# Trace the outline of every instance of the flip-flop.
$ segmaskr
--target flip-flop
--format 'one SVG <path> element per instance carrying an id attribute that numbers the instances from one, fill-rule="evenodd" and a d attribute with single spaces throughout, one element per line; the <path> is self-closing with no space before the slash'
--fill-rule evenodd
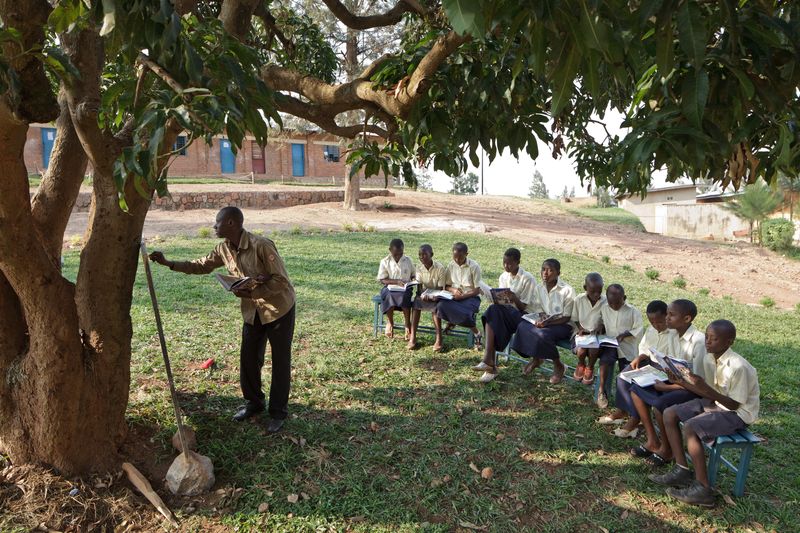
<path id="1" fill-rule="evenodd" d="M 645 462 L 649 465 L 656 468 L 661 467 L 670 463 L 674 460 L 670 459 L 665 459 L 657 453 L 652 453 L 649 457 L 645 458 Z"/>
<path id="2" fill-rule="evenodd" d="M 640 445 L 630 450 L 631 455 L 643 459 L 650 458 L 654 453 L 646 448 L 644 445 L 640 444 Z"/>

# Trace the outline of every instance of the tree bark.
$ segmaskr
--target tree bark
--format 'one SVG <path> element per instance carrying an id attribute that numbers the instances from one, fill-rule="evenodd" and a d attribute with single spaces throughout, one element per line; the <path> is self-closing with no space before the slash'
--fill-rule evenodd
<path id="1" fill-rule="evenodd" d="M 359 173 L 352 177 L 350 175 L 349 166 L 347 166 L 346 171 L 344 189 L 344 200 L 343 207 L 348 210 L 357 211 L 361 209 L 360 198 L 360 182 L 361 178 Z"/>
<path id="2" fill-rule="evenodd" d="M 345 71 L 349 81 L 352 82 L 358 74 L 358 36 L 356 31 L 352 28 L 348 28 L 347 33 L 345 53 Z M 344 209 L 355 211 L 360 210 L 360 175 L 351 176 L 350 167 L 351 166 L 347 165 L 345 171 L 344 201 L 343 205 Z M 355 112 L 347 113 L 348 123 L 354 121 L 357 117 Z"/>

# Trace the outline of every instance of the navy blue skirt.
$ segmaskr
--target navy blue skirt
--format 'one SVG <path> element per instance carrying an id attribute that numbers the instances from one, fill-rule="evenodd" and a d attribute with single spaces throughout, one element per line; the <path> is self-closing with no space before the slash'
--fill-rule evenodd
<path id="1" fill-rule="evenodd" d="M 646 387 L 642 387 L 634 383 L 631 388 L 631 394 L 635 393 L 644 403 L 654 408 L 663 413 L 665 409 L 671 406 L 687 402 L 700 397 L 685 389 L 667 391 L 663 392 L 658 391 L 652 386 Z"/>
<path id="2" fill-rule="evenodd" d="M 549 326 L 542 328 L 538 328 L 529 322 L 524 320 L 518 326 L 511 348 L 522 356 L 527 358 L 534 357 L 541 359 L 549 359 L 554 360 L 559 358 L 557 343 L 563 340 L 568 340 L 572 333 L 572 327 L 568 324 Z"/>
<path id="3" fill-rule="evenodd" d="M 495 345 L 496 349 L 502 351 L 507 346 L 522 320 L 522 313 L 515 307 L 507 305 L 491 304 L 481 317 L 482 322 L 485 330 L 486 324 L 490 325 L 494 333 Z"/>
<path id="4" fill-rule="evenodd" d="M 381 304 L 382 313 L 385 314 L 389 311 L 394 309 L 411 308 L 413 295 L 413 286 L 403 291 L 390 291 L 385 285 L 381 290 L 382 306 Z"/>
<path id="5" fill-rule="evenodd" d="M 437 316 L 450 323 L 471 328 L 476 326 L 476 321 L 475 316 L 479 309 L 480 305 L 480 297 L 476 296 L 463 300 L 441 300 L 437 303 L 436 310 Z"/>
<path id="6" fill-rule="evenodd" d="M 619 355 L 618 348 L 611 346 L 601 346 L 599 354 L 598 359 L 601 365 L 613 365 L 618 359 Z"/>

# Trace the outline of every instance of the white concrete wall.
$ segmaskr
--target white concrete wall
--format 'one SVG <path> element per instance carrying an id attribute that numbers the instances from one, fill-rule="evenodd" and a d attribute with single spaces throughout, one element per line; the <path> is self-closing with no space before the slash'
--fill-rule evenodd
<path id="1" fill-rule="evenodd" d="M 724 209 L 718 204 L 666 204 L 659 207 L 654 225 L 662 226 L 664 235 L 686 238 L 701 239 L 711 237 L 715 239 L 734 239 L 734 231 L 750 228 L 748 222 L 740 219 Z"/>

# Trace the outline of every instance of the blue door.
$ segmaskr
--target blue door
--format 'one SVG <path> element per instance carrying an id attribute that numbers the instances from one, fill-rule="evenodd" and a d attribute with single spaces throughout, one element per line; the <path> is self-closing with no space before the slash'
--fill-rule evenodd
<path id="1" fill-rule="evenodd" d="M 292 144 L 292 172 L 293 176 L 298 177 L 304 176 L 304 170 L 305 166 L 304 157 L 304 144 Z"/>
<path id="2" fill-rule="evenodd" d="M 224 173 L 231 173 L 235 172 L 235 156 L 232 150 L 231 142 L 227 139 L 221 139 L 220 144 L 220 150 L 221 172 Z"/>
<path id="3" fill-rule="evenodd" d="M 42 161 L 44 169 L 48 168 L 51 152 L 53 147 L 56 134 L 56 128 L 41 128 L 42 144 Z"/>

